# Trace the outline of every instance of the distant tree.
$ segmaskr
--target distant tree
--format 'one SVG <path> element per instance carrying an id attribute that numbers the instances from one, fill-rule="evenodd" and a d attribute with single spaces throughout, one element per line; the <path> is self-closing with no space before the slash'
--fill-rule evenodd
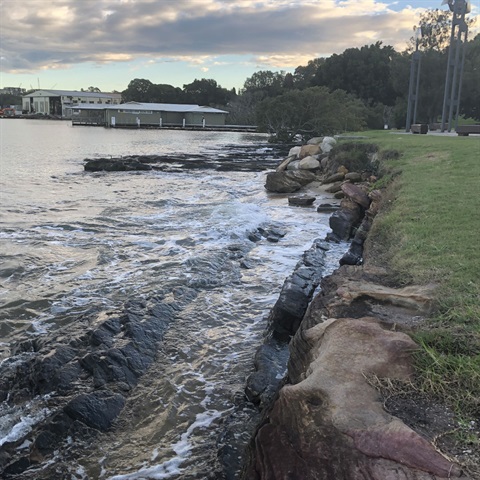
<path id="1" fill-rule="evenodd" d="M 226 109 L 229 113 L 226 119 L 226 123 L 233 125 L 256 125 L 256 106 L 258 102 L 254 94 L 246 92 L 241 95 L 236 96 L 227 104 Z"/>
<path id="2" fill-rule="evenodd" d="M 309 61 L 307 66 L 299 66 L 295 69 L 294 74 L 294 84 L 297 89 L 302 89 L 318 85 L 316 78 L 317 73 L 321 67 L 325 62 L 325 58 L 316 58 Z"/>
<path id="3" fill-rule="evenodd" d="M 183 92 L 186 103 L 192 103 L 207 106 L 223 106 L 227 104 L 231 98 L 235 97 L 235 92 L 221 87 L 214 79 L 200 79 L 202 80 L 195 79 L 192 83 L 183 85 Z"/>
<path id="4" fill-rule="evenodd" d="M 182 89 L 173 86 L 168 84 L 153 84 L 150 88 L 150 96 L 152 103 L 184 103 L 184 95 Z"/>
<path id="5" fill-rule="evenodd" d="M 155 97 L 153 90 L 153 83 L 149 80 L 136 78 L 130 82 L 126 90 L 122 91 L 122 100 L 125 102 L 135 101 L 138 102 L 153 102 Z"/>
<path id="6" fill-rule="evenodd" d="M 0 94 L 0 108 L 4 108 L 9 107 L 12 105 L 22 105 L 22 98 L 23 97 L 9 94 Z"/>
<path id="7" fill-rule="evenodd" d="M 244 82 L 242 93 L 248 92 L 258 98 L 262 99 L 268 97 L 273 97 L 282 93 L 284 89 L 285 79 L 285 71 L 277 72 L 266 70 L 256 72 Z"/>
<path id="8" fill-rule="evenodd" d="M 466 48 L 466 58 L 464 68 L 463 81 L 461 95 L 460 109 L 461 113 L 467 117 L 470 117 L 480 122 L 480 33 L 473 40 L 467 43 Z"/>
<path id="9" fill-rule="evenodd" d="M 277 141 L 290 142 L 299 134 L 303 136 L 316 136 L 339 133 L 344 131 L 361 130 L 366 124 L 367 109 L 361 101 L 341 90 L 330 92 L 327 87 L 312 87 L 304 90 L 293 90 L 281 95 L 264 99 L 257 107 L 257 116 L 258 124 L 263 130 L 272 134 Z"/>
<path id="10" fill-rule="evenodd" d="M 363 100 L 369 106 L 379 103 L 392 106 L 395 102 L 395 91 L 392 84 L 391 69 L 392 62 L 397 54 L 392 46 L 382 46 L 382 41 L 371 45 L 359 48 L 349 48 L 339 55 L 335 54 L 325 60 L 323 64 L 319 66 L 314 80 L 317 85 L 327 86 L 332 90 L 340 89 L 352 94 Z"/>

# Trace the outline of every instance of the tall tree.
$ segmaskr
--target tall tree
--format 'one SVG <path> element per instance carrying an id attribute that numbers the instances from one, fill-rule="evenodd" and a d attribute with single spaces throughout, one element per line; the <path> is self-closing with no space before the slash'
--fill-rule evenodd
<path id="1" fill-rule="evenodd" d="M 284 71 L 276 72 L 265 70 L 256 72 L 244 82 L 243 91 L 241 92 L 248 92 L 258 97 L 264 98 L 269 97 L 273 97 L 282 93 L 284 87 L 286 75 Z"/>

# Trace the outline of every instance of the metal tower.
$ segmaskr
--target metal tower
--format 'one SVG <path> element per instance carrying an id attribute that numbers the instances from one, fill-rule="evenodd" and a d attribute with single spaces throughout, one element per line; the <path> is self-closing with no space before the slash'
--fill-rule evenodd
<path id="1" fill-rule="evenodd" d="M 452 119 L 455 118 L 455 126 L 458 122 L 459 109 L 463 71 L 466 50 L 465 46 L 467 41 L 468 26 L 465 20 L 465 15 L 471 11 L 469 0 L 444 0 L 442 4 L 448 3 L 450 9 L 453 13 L 452 28 L 451 34 L 446 77 L 442 117 L 441 131 L 444 132 L 447 127 L 450 133 L 452 126 Z"/>
<path id="2" fill-rule="evenodd" d="M 421 54 L 418 49 L 419 45 L 419 41 L 420 29 L 417 29 L 415 36 L 416 43 L 416 47 L 415 51 L 412 55 L 410 72 L 409 87 L 407 111 L 406 126 L 406 132 L 410 132 L 411 125 L 416 123 L 419 87 L 421 60 Z M 412 118 L 412 112 L 413 114 L 413 121 Z"/>

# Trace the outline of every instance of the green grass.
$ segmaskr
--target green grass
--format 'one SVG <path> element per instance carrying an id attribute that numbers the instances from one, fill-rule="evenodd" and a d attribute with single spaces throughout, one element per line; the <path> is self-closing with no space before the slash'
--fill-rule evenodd
<path id="1" fill-rule="evenodd" d="M 434 311 L 425 326 L 413 335 L 421 347 L 416 357 L 417 385 L 419 389 L 441 398 L 452 406 L 459 416 L 466 416 L 480 420 L 480 137 L 468 137 L 406 134 L 398 132 L 381 131 L 362 133 L 368 137 L 365 142 L 376 143 L 382 152 L 389 152 L 382 161 L 382 166 L 388 173 L 387 179 L 393 178 L 389 185 L 386 208 L 376 219 L 369 239 L 378 262 L 387 265 L 398 285 L 434 283 L 437 287 Z M 397 150 L 400 156 L 392 155 Z"/>

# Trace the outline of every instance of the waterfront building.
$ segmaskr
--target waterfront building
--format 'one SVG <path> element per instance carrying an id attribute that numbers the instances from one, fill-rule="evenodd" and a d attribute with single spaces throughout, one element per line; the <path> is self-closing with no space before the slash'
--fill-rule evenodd
<path id="1" fill-rule="evenodd" d="M 112 105 L 121 103 L 121 93 L 94 92 L 61 90 L 37 90 L 22 97 L 22 111 L 29 114 L 34 113 L 48 115 L 52 115 L 68 119 L 72 117 L 72 107 L 79 105 Z"/>
<path id="2" fill-rule="evenodd" d="M 117 105 L 83 104 L 73 107 L 72 118 L 72 125 L 94 125 L 112 127 L 154 127 L 158 128 L 163 127 L 198 128 L 225 126 L 226 111 L 210 107 L 190 104 L 174 104 L 129 102 Z"/>

